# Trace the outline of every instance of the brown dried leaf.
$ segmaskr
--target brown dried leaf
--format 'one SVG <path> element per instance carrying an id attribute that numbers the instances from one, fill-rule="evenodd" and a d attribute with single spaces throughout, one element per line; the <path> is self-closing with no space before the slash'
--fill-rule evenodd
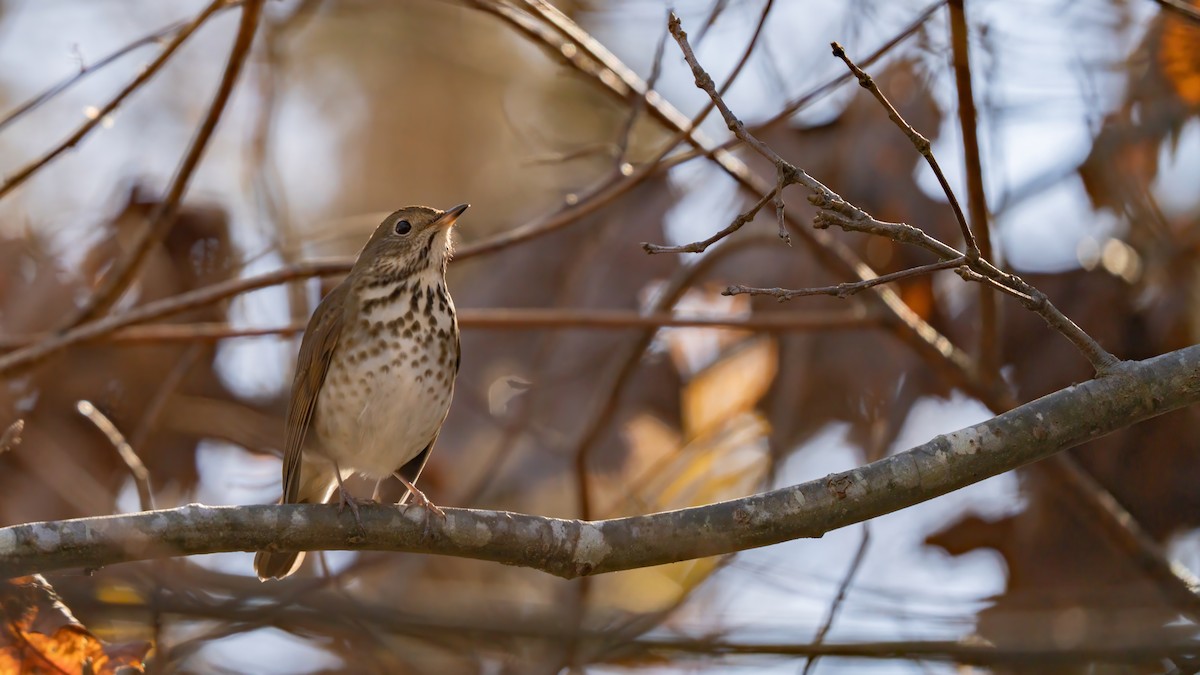
<path id="1" fill-rule="evenodd" d="M 3 609 L 5 621 L 0 628 L 0 673 L 94 673 L 98 675 L 115 674 L 118 670 L 144 672 L 144 660 L 152 645 L 144 642 L 110 645 L 98 639 L 77 620 L 46 581 L 39 575 L 8 580 L 0 589 L 0 605 Z"/>

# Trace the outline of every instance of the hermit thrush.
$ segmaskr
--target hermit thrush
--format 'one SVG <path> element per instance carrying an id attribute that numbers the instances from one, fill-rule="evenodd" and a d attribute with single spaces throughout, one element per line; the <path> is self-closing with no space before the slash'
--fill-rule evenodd
<path id="1" fill-rule="evenodd" d="M 366 243 L 347 278 L 320 302 L 307 326 L 298 357 L 286 419 L 282 503 L 325 503 L 337 487 L 341 502 L 358 515 L 356 501 L 343 488 L 342 479 L 356 473 L 378 480 L 372 500 L 377 499 L 381 483 L 394 475 L 408 488 L 402 504 L 411 496 L 425 507 L 439 512 L 414 485 L 426 462 L 448 411 L 459 366 L 459 335 L 454 305 L 445 285 L 445 269 L 451 253 L 450 229 L 468 206 L 464 204 L 444 211 L 418 206 L 401 209 L 386 218 Z M 304 552 L 261 551 L 253 562 L 259 579 L 284 578 L 298 569 Z"/>

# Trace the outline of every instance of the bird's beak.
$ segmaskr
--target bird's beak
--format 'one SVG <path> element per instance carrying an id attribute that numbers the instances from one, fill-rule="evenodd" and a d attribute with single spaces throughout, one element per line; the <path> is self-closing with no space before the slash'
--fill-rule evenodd
<path id="1" fill-rule="evenodd" d="M 470 204 L 460 204 L 447 210 L 440 216 L 436 222 L 437 226 L 447 229 L 454 225 L 459 216 L 469 208 Z"/>

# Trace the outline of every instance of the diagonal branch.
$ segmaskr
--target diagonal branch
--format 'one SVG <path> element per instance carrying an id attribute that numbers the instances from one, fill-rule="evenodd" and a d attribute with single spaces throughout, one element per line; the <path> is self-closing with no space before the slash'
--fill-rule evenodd
<path id="1" fill-rule="evenodd" d="M 908 124 L 874 82 L 873 78 L 848 58 L 843 47 L 837 42 L 831 43 L 833 55 L 843 61 L 858 80 L 861 87 L 868 90 L 884 108 L 889 118 L 908 138 L 918 152 L 925 160 L 934 174 L 948 200 L 965 242 L 968 257 L 975 258 L 980 257 L 980 248 L 955 194 L 931 149 L 931 142 L 910 125 Z"/>
<path id="2" fill-rule="evenodd" d="M 1068 387 L 979 424 L 944 435 L 902 453 L 847 471 L 790 487 L 710 505 L 655 514 L 599 521 L 566 520 L 503 512 L 446 508 L 446 519 L 436 518 L 418 506 L 362 506 L 361 527 L 329 505 L 210 507 L 198 505 L 135 514 L 18 525 L 0 529 L 0 578 L 77 567 L 91 569 L 121 562 L 226 551 L 340 549 L 421 552 L 485 560 L 534 568 L 565 578 L 625 570 L 735 552 L 824 533 L 911 506 L 1036 461 L 1143 420 L 1200 402 L 1200 346 L 1193 346 L 1144 361 L 1124 363 L 1107 376 Z M 1193 593 L 1187 599 L 1189 614 L 1200 608 L 1200 598 Z"/>
<path id="3" fill-rule="evenodd" d="M 182 28 L 151 63 L 123 89 L 84 123 L 70 136 L 41 157 L 5 179 L 0 186 L 1 199 L 59 156 L 79 143 L 109 115 L 119 107 L 127 97 L 137 90 L 156 74 L 195 31 L 227 4 L 227 0 L 214 0 L 191 21 Z"/>
<path id="4" fill-rule="evenodd" d="M 265 0 L 245 0 L 241 10 L 241 19 L 226 67 L 209 108 L 179 166 L 164 200 L 156 206 L 128 251 L 117 261 L 88 301 L 65 327 L 71 328 L 98 316 L 109 309 L 129 286 L 152 247 L 162 240 L 174 222 L 179 210 L 181 200 L 224 111 L 250 51 Z"/>
<path id="5" fill-rule="evenodd" d="M 296 279 L 344 274 L 349 266 L 343 261 L 318 261 L 297 264 L 255 277 L 229 280 L 138 306 L 122 313 L 104 317 L 0 356 L 0 376 L 32 366 L 69 347 L 102 338 L 122 328 L 152 321 L 200 307 L 253 290 L 279 284 Z"/>

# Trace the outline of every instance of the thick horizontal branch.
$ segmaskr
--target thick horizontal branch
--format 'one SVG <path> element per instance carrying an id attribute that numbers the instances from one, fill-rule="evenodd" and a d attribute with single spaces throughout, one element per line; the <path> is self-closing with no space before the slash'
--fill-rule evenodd
<path id="1" fill-rule="evenodd" d="M 363 506 L 361 531 L 350 514 L 322 505 L 211 507 L 196 505 L 134 514 L 19 525 L 0 529 L 0 578 L 75 567 L 95 568 L 116 563 L 180 555 L 265 549 L 288 550 L 383 550 L 451 555 L 529 567 L 567 578 L 650 566 L 745 550 L 824 533 L 910 506 L 1016 468 L 1132 424 L 1200 401 L 1200 345 L 1143 361 L 1125 363 L 1099 378 L 1055 392 L 977 425 L 941 436 L 900 454 L 846 472 L 741 499 L 663 513 L 599 521 L 566 520 L 503 512 L 447 508 L 444 520 L 416 506 Z"/>

